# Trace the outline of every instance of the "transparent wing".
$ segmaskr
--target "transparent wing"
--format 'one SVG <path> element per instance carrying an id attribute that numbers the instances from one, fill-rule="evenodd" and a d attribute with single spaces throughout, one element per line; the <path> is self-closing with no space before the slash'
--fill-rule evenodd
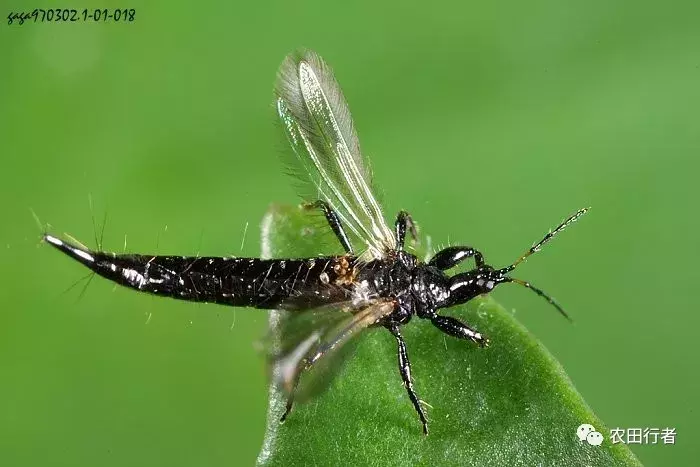
<path id="1" fill-rule="evenodd" d="M 297 312 L 288 312 L 281 320 L 277 329 L 279 340 L 270 349 L 269 357 L 273 366 L 273 382 L 288 394 L 294 391 L 295 400 L 301 402 L 309 399 L 320 393 L 328 386 L 350 355 L 354 353 L 361 332 L 392 312 L 393 302 L 386 300 L 374 302 L 360 309 L 352 309 L 352 304 L 348 302 Z"/>
<path id="2" fill-rule="evenodd" d="M 362 156 L 350 113 L 341 90 L 330 69 L 317 54 L 310 51 L 301 51 L 286 57 L 279 70 L 275 87 L 276 107 L 294 154 L 290 162 L 292 173 L 302 181 L 301 194 L 308 202 L 323 199 L 332 206 L 353 238 L 362 242 L 362 248 L 366 250 L 364 259 L 379 258 L 387 251 L 395 248 L 396 242 L 393 231 L 386 224 L 380 205 L 373 195 L 371 184 L 371 171 L 368 163 Z"/>

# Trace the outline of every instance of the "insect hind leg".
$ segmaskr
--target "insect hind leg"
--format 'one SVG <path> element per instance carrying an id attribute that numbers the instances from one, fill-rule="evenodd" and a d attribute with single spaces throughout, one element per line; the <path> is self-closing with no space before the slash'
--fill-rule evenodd
<path id="1" fill-rule="evenodd" d="M 423 431 L 426 436 L 428 433 L 428 422 L 420 400 L 417 395 L 413 387 L 413 382 L 411 376 L 411 365 L 408 356 L 405 342 L 401 334 L 397 325 L 391 325 L 387 327 L 397 340 L 398 348 L 398 358 L 399 368 L 402 379 L 410 400 L 419 417 L 423 427 Z"/>
<path id="2" fill-rule="evenodd" d="M 326 201 L 318 200 L 305 206 L 308 208 L 314 208 L 322 210 L 330 227 L 341 244 L 347 254 L 354 254 L 354 252 L 350 241 L 338 215 Z"/>

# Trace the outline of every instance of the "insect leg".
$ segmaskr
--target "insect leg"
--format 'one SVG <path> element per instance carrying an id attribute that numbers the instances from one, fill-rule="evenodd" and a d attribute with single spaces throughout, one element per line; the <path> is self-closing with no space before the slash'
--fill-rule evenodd
<path id="1" fill-rule="evenodd" d="M 405 241 L 406 232 L 409 232 L 414 241 L 418 239 L 416 226 L 411 216 L 408 212 L 401 210 L 398 215 L 395 224 L 395 230 L 397 241 L 397 247 L 399 250 L 403 250 Z"/>
<path id="2" fill-rule="evenodd" d="M 442 270 L 447 270 L 452 268 L 463 261 L 473 256 L 477 267 L 481 267 L 485 264 L 484 262 L 483 255 L 477 250 L 471 247 L 461 246 L 453 246 L 444 249 L 436 253 L 431 259 L 428 264 Z"/>
<path id="3" fill-rule="evenodd" d="M 389 327 L 389 329 L 396 339 L 398 344 L 398 360 L 400 373 L 409 397 L 420 419 L 423 426 L 423 430 L 424 434 L 428 435 L 428 423 L 419 399 L 414 390 L 411 375 L 411 367 L 406 348 L 405 342 L 399 330 L 398 326 L 394 325 Z"/>
<path id="4" fill-rule="evenodd" d="M 485 347 L 489 345 L 489 339 L 487 338 L 479 332 L 471 328 L 457 319 L 447 316 L 442 316 L 436 314 L 430 318 L 433 325 L 437 327 L 440 331 L 457 338 L 470 340 L 476 343 L 481 347 Z"/>
<path id="5" fill-rule="evenodd" d="M 353 254 L 353 249 L 348 237 L 337 214 L 327 202 L 322 200 L 318 200 L 313 203 L 308 204 L 307 207 L 313 208 L 317 208 L 322 210 L 331 228 L 341 244 L 346 253 Z"/>

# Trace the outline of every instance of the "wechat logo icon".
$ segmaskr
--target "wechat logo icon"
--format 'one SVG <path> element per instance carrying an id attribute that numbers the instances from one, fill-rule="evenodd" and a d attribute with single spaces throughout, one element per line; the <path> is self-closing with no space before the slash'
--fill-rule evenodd
<path id="1" fill-rule="evenodd" d="M 589 424 L 582 424 L 576 429 L 576 434 L 580 441 L 582 442 L 586 441 L 589 444 L 595 446 L 600 446 L 603 441 L 603 436 L 600 432 L 596 431 L 595 427 Z"/>

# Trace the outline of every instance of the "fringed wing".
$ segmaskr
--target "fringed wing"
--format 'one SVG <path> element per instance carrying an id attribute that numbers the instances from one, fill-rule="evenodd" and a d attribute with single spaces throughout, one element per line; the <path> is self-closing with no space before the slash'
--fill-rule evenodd
<path id="1" fill-rule="evenodd" d="M 369 162 L 363 158 L 348 106 L 331 70 L 318 55 L 310 51 L 301 51 L 287 57 L 280 67 L 275 87 L 276 99 L 276 108 L 293 151 L 290 164 L 293 174 L 302 181 L 300 193 L 305 200 L 312 202 L 319 199 L 324 200 L 332 206 L 353 238 L 361 242 L 365 260 L 381 257 L 396 246 L 394 232 L 387 226 L 379 203 L 373 194 Z"/>
<path id="2" fill-rule="evenodd" d="M 273 383 L 289 394 L 294 391 L 295 400 L 302 402 L 311 398 L 326 388 L 354 350 L 361 332 L 391 313 L 394 307 L 393 301 L 383 299 L 371 303 L 357 310 L 348 302 L 297 312 L 288 312 L 281 319 L 273 337 L 268 353 L 273 371 Z"/>

